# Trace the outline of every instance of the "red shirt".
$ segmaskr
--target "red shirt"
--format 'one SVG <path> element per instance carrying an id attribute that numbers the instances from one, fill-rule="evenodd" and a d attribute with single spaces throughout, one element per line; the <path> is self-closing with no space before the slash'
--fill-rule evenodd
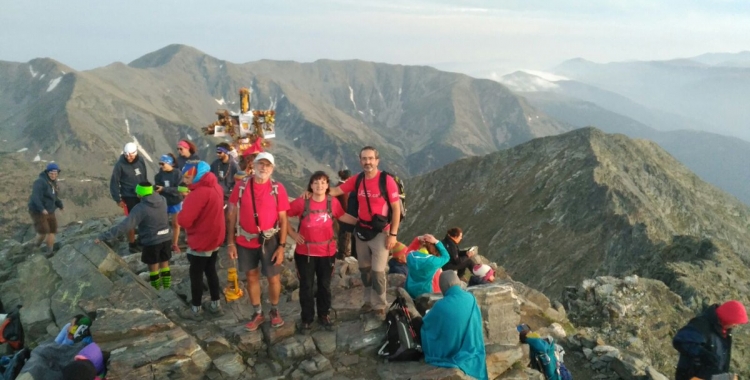
<path id="1" fill-rule="evenodd" d="M 334 256 L 336 252 L 336 243 L 333 239 L 334 235 L 333 224 L 333 220 L 326 211 L 327 209 L 327 198 L 319 202 L 310 199 L 308 215 L 305 219 L 300 221 L 300 227 L 299 232 L 307 243 L 321 243 L 329 241 L 329 244 L 297 244 L 295 252 L 299 254 L 320 257 Z M 305 200 L 301 197 L 291 202 L 288 216 L 300 216 L 304 213 Z M 334 219 L 337 219 L 345 214 L 345 212 L 337 199 L 335 197 L 331 199 L 331 212 Z M 324 212 L 310 212 L 314 210 L 321 210 Z"/>
<path id="2" fill-rule="evenodd" d="M 238 212 L 238 217 L 240 221 L 240 225 L 244 231 L 250 234 L 259 234 L 259 229 L 255 222 L 252 196 L 253 190 L 255 194 L 255 203 L 258 208 L 258 218 L 260 225 L 260 230 L 268 230 L 274 228 L 278 220 L 278 213 L 289 210 L 289 205 L 288 196 L 284 186 L 279 182 L 276 183 L 278 193 L 276 197 L 272 193 L 272 181 L 270 180 L 263 184 L 255 183 L 253 178 L 249 178 L 246 185 Z M 259 248 L 260 244 L 257 238 L 254 238 L 249 241 L 243 236 L 236 237 L 236 243 L 246 248 Z M 239 199 L 239 189 L 245 181 L 238 181 L 235 185 L 229 199 L 230 204 L 236 205 Z"/>
<path id="3" fill-rule="evenodd" d="M 380 192 L 380 176 L 382 172 L 378 171 L 377 175 L 371 179 L 364 178 L 357 191 L 358 203 L 358 219 L 368 222 L 372 220 L 372 216 L 368 210 L 367 199 L 369 198 L 370 207 L 373 214 L 381 215 L 387 217 L 388 215 L 388 205 L 385 199 Z M 389 202 L 394 203 L 399 200 L 399 196 L 398 187 L 394 179 L 388 175 L 386 182 L 386 186 Z M 339 187 L 344 193 L 349 193 L 356 190 L 354 188 L 359 175 L 351 177 Z M 363 190 L 366 186 L 367 191 Z"/>

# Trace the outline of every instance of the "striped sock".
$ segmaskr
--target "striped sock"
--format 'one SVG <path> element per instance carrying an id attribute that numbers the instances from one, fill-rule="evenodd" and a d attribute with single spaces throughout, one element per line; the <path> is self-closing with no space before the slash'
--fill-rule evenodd
<path id="1" fill-rule="evenodd" d="M 161 278 L 163 285 L 164 289 L 170 289 L 171 285 L 171 276 L 170 267 L 165 267 L 167 268 L 163 268 L 160 270 L 161 274 Z"/>
<path id="2" fill-rule="evenodd" d="M 159 273 L 160 272 L 157 271 L 153 272 L 149 272 L 151 286 L 158 290 L 160 289 L 162 285 L 162 281 L 160 277 L 159 278 Z"/>

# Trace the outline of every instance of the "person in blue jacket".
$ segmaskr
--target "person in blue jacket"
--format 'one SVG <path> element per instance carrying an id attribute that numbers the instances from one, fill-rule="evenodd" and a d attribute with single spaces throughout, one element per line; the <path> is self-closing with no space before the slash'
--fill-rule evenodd
<path id="1" fill-rule="evenodd" d="M 406 282 L 404 287 L 411 297 L 415 299 L 422 294 L 427 293 L 431 293 L 438 289 L 433 289 L 433 278 L 438 270 L 450 260 L 450 256 L 441 242 L 431 235 L 427 234 L 417 238 L 420 244 L 420 248 L 409 253 L 406 258 L 406 263 L 408 270 Z"/>
<path id="2" fill-rule="evenodd" d="M 463 289 L 462 282 L 454 270 L 443 271 L 438 281 L 444 298 L 436 302 L 422 319 L 421 336 L 421 341 L 426 363 L 436 366 L 462 369 L 465 374 L 481 380 L 488 379 L 481 312 L 474 296 Z"/>
<path id="3" fill-rule="evenodd" d="M 64 210 L 62 202 L 58 197 L 57 177 L 61 170 L 56 163 L 49 163 L 44 171 L 40 173 L 34 183 L 28 205 L 28 209 L 34 225 L 37 235 L 35 243 L 37 248 L 44 241 L 46 241 L 47 249 L 46 256 L 51 257 L 54 251 L 55 235 L 57 232 L 57 221 L 55 215 L 56 209 Z"/>

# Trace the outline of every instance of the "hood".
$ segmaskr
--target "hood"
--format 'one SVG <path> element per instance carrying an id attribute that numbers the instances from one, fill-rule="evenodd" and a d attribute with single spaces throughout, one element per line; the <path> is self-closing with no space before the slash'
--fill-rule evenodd
<path id="1" fill-rule="evenodd" d="M 140 203 L 142 203 L 150 207 L 157 208 L 161 206 L 166 201 L 164 197 L 157 193 L 152 194 L 142 198 L 141 199 Z"/>
<path id="2" fill-rule="evenodd" d="M 51 180 L 47 174 L 47 173 L 46 169 L 39 174 L 39 178 L 41 178 L 49 182 L 57 183 L 55 182 L 58 180 Z"/>
<path id="3" fill-rule="evenodd" d="M 209 172 L 203 175 L 197 182 L 195 182 L 188 186 L 189 190 L 194 190 L 200 187 L 213 187 L 218 185 L 218 181 L 216 177 L 213 173 Z"/>

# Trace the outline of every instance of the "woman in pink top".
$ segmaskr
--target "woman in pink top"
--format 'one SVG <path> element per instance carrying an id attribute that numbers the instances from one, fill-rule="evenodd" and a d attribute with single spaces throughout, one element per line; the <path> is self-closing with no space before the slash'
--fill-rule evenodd
<path id="1" fill-rule="evenodd" d="M 298 232 L 288 227 L 289 235 L 296 241 L 295 262 L 300 283 L 301 329 L 306 330 L 311 328 L 315 312 L 315 297 L 317 300 L 317 311 L 319 324 L 327 328 L 334 326 L 329 314 L 331 304 L 331 295 L 330 282 L 335 263 L 336 245 L 334 238 L 333 219 L 352 224 L 357 221 L 354 217 L 347 215 L 337 199 L 328 195 L 329 189 L 329 176 L 324 172 L 318 171 L 311 176 L 307 191 L 313 194 L 310 199 L 298 198 L 291 203 L 287 216 L 292 217 L 298 217 L 300 221 Z M 316 275 L 318 289 L 317 294 L 313 296 L 313 286 Z"/>

